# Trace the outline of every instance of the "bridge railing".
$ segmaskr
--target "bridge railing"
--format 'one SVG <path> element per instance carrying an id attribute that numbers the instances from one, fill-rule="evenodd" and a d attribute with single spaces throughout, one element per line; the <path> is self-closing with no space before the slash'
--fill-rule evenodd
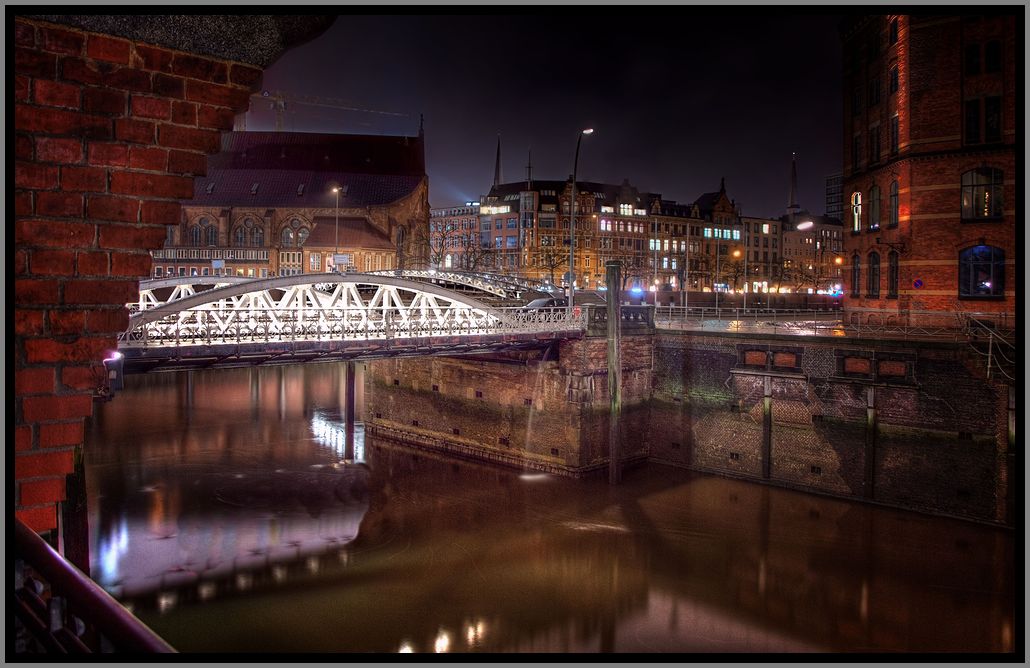
<path id="1" fill-rule="evenodd" d="M 99 586 L 71 564 L 24 523 L 15 517 L 15 586 L 12 598 L 17 619 L 45 653 L 64 654 L 77 654 L 121 652 L 146 653 L 176 653 L 174 649 Z M 36 648 L 24 644 L 23 652 L 30 653 Z"/>

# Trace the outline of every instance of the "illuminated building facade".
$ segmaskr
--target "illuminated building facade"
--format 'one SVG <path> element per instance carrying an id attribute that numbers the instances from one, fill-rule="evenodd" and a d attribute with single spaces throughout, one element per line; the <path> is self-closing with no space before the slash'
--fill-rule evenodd
<path id="1" fill-rule="evenodd" d="M 688 281 L 693 290 L 711 290 L 714 283 L 726 283 L 732 261 L 725 262 L 735 248 L 743 249 L 740 220 L 734 202 L 727 197 L 724 185 L 718 191 L 704 194 L 689 205 L 663 199 L 660 193 L 643 192 L 626 181 L 619 185 L 576 181 L 575 281 L 580 289 L 594 289 L 604 284 L 606 261 L 621 261 L 625 286 L 677 290 Z M 480 201 L 478 223 L 480 248 L 485 252 L 480 266 L 563 285 L 567 283 L 572 179 L 564 181 L 536 180 L 495 185 Z M 738 288 L 744 286 L 738 276 Z"/>
<path id="2" fill-rule="evenodd" d="M 1021 97 L 1016 69 L 1023 46 L 1014 13 L 853 17 L 842 25 L 844 68 L 844 220 L 847 277 L 844 305 L 849 322 L 958 325 L 957 313 L 1014 314 L 1016 306 L 1018 250 L 1015 237 L 1019 182 L 1015 150 Z"/>
<path id="3" fill-rule="evenodd" d="M 208 160 L 207 174 L 194 180 L 194 198 L 182 202 L 181 224 L 169 228 L 164 248 L 153 252 L 153 277 L 224 275 L 263 277 L 332 271 L 336 257 L 340 270 L 365 271 L 424 265 L 424 248 L 416 241 L 428 235 L 429 213 L 422 133 L 415 137 L 374 136 L 273 132 L 231 132 L 223 135 L 221 151 Z"/>

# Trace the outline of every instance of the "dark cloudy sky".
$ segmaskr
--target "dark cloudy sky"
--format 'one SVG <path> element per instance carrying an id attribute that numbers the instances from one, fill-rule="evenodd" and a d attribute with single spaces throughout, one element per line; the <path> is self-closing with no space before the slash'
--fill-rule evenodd
<path id="1" fill-rule="evenodd" d="M 578 131 L 588 126 L 596 132 L 582 141 L 578 179 L 614 183 L 627 179 L 639 188 L 685 203 L 719 187 L 720 176 L 745 215 L 770 216 L 782 214 L 788 202 L 791 152 L 798 152 L 799 204 L 817 213 L 824 212 L 824 176 L 841 169 L 841 56 L 837 27 L 840 17 L 807 13 L 802 6 L 775 11 L 738 6 L 721 16 L 712 9 L 649 7 L 631 11 L 627 7 L 566 8 L 557 16 L 521 9 L 519 15 L 342 15 L 323 36 L 291 50 L 266 70 L 263 87 L 295 96 L 334 98 L 345 106 L 406 114 L 399 116 L 294 104 L 287 107 L 284 130 L 380 134 L 416 134 L 419 115 L 424 113 L 431 206 L 442 207 L 480 198 L 492 184 L 497 135 L 501 136 L 503 181 L 524 180 L 530 149 L 535 179 L 564 179 L 571 173 Z M 273 129 L 273 115 L 259 102 L 253 103 L 247 129 Z"/>

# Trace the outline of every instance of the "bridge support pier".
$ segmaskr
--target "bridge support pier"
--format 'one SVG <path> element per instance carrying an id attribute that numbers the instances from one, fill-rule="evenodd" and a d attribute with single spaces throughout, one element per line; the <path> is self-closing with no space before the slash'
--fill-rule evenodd
<path id="1" fill-rule="evenodd" d="M 354 450 L 355 418 L 355 379 L 356 375 L 355 362 L 351 361 L 344 362 L 345 368 L 345 454 L 344 458 L 348 460 L 353 460 L 355 455 Z"/>
<path id="2" fill-rule="evenodd" d="M 771 376 L 767 375 L 764 378 L 763 415 L 761 465 L 763 479 L 769 479 L 771 476 L 772 440 L 772 381 Z"/>
<path id="3" fill-rule="evenodd" d="M 606 264 L 606 279 L 609 296 L 607 306 L 607 359 L 608 387 L 610 396 L 609 415 L 609 484 L 617 484 L 621 479 L 621 468 L 619 459 L 620 417 L 622 400 L 621 395 L 621 305 L 617 302 L 620 291 L 620 262 L 610 261 Z"/>

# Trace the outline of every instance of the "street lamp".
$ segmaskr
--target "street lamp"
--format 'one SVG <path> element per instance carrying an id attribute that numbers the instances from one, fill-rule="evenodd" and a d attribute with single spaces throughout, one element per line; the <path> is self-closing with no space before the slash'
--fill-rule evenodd
<path id="1" fill-rule="evenodd" d="M 337 186 L 333 186 L 332 191 L 335 195 L 335 244 L 333 262 L 334 271 L 338 272 L 338 268 L 336 265 L 336 259 L 339 253 L 338 245 L 339 219 L 339 200 L 340 188 Z"/>
<path id="2" fill-rule="evenodd" d="M 568 308 L 571 316 L 572 313 L 574 298 L 574 271 L 575 249 L 576 195 L 576 182 L 578 167 L 578 158 L 580 149 L 581 141 L 584 135 L 588 135 L 594 132 L 593 128 L 588 128 L 581 131 L 577 139 L 576 149 L 574 159 L 574 168 L 572 178 L 571 203 L 570 210 L 571 214 L 570 223 L 570 255 L 569 278 L 569 287 Z"/>
<path id="3" fill-rule="evenodd" d="M 744 289 L 743 306 L 746 313 L 747 282 L 747 265 L 746 250 L 742 252 L 744 252 Z M 742 251 L 739 249 L 735 249 L 732 255 L 736 258 L 740 258 Z"/>

